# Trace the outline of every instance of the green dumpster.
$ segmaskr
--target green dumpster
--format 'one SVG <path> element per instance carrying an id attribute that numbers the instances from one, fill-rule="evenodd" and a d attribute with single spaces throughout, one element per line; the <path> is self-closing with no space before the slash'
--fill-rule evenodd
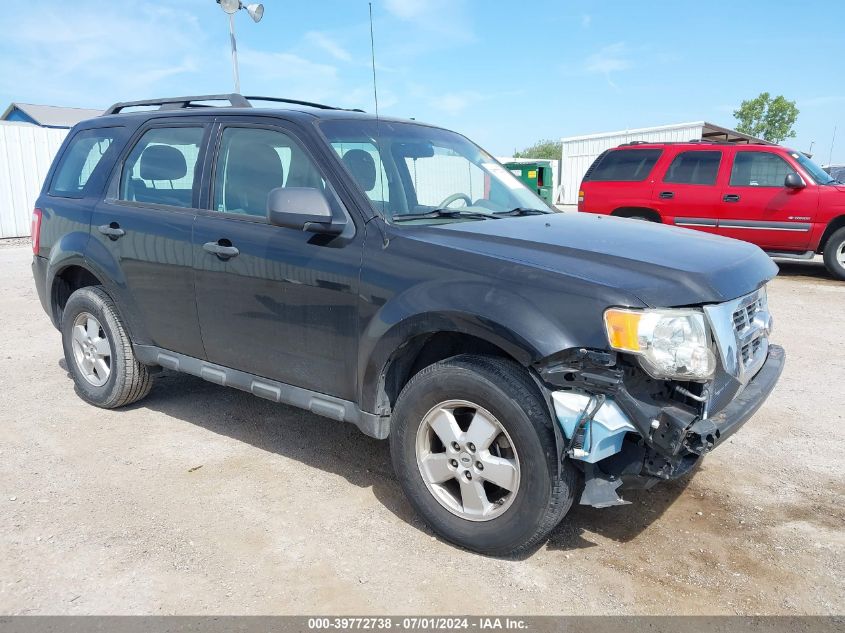
<path id="1" fill-rule="evenodd" d="M 504 166 L 508 169 L 527 186 L 533 190 L 549 205 L 553 205 L 553 177 L 551 163 L 548 161 L 538 161 L 534 162 L 513 162 L 505 163 Z"/>

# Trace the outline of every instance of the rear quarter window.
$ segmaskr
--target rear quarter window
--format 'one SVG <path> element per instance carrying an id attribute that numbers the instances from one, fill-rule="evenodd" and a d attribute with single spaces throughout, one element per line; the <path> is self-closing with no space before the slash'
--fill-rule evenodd
<path id="1" fill-rule="evenodd" d="M 62 197 L 80 197 L 91 176 L 102 160 L 108 150 L 114 143 L 117 133 L 117 128 L 98 128 L 79 131 L 72 139 L 69 145 L 62 155 L 48 191 L 50 195 Z"/>
<path id="2" fill-rule="evenodd" d="M 648 176 L 662 153 L 661 149 L 624 149 L 610 151 L 598 158 L 585 177 L 583 181 L 618 181 L 633 182 L 645 180 Z"/>

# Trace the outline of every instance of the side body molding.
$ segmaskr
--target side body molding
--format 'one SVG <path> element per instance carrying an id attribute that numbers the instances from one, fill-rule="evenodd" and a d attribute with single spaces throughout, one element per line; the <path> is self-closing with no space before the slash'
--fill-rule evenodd
<path id="1" fill-rule="evenodd" d="M 361 411 L 355 403 L 251 374 L 192 357 L 148 345 L 133 345 L 134 352 L 140 362 L 190 374 L 223 386 L 232 387 L 275 402 L 291 405 L 331 419 L 353 423 L 364 433 L 377 439 L 385 439 L 389 432 L 389 418 L 372 415 Z"/>

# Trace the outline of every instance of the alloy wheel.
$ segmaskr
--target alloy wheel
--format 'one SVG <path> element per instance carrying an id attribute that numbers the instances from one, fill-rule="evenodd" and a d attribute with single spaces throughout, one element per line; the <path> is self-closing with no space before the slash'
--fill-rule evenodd
<path id="1" fill-rule="evenodd" d="M 74 360 L 80 372 L 87 382 L 94 386 L 101 387 L 108 381 L 111 371 L 111 346 L 99 321 L 91 313 L 83 312 L 76 317 L 73 325 L 71 342 Z"/>
<path id="2" fill-rule="evenodd" d="M 502 424 L 489 411 L 469 401 L 451 400 L 436 405 L 422 419 L 416 438 L 416 458 L 420 473 L 428 490 L 443 507 L 461 518 L 473 521 L 488 521 L 501 515 L 511 506 L 518 492 L 520 479 L 520 463 L 513 442 Z"/>

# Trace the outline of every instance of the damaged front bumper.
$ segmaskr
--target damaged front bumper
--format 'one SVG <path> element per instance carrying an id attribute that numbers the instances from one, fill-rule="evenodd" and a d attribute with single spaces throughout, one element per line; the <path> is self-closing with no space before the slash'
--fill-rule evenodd
<path id="1" fill-rule="evenodd" d="M 585 487 L 581 504 L 602 507 L 623 503 L 616 490 L 627 487 L 649 487 L 658 481 L 680 477 L 690 471 L 704 454 L 712 450 L 740 428 L 756 412 L 772 391 L 781 374 L 785 359 L 784 349 L 771 344 L 762 367 L 737 395 L 721 410 L 710 415 L 698 413 L 692 408 L 674 401 L 657 402 L 634 395 L 627 387 L 621 371 L 607 367 L 573 372 L 572 387 L 551 391 L 551 401 L 565 442 L 561 457 L 575 460 L 584 472 Z"/>

